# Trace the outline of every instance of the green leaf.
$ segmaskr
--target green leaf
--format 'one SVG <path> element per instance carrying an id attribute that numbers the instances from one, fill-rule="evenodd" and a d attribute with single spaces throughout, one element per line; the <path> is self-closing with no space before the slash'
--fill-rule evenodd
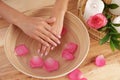
<path id="1" fill-rule="evenodd" d="M 114 36 L 116 38 L 120 38 L 120 33 L 110 32 L 110 35 Z"/>
<path id="2" fill-rule="evenodd" d="M 107 6 L 111 9 L 115 9 L 119 7 L 119 5 L 115 4 L 110 4 Z"/>
<path id="3" fill-rule="evenodd" d="M 109 5 L 104 2 L 105 8 L 104 6 L 104 11 L 108 10 L 109 9 Z"/>
<path id="4" fill-rule="evenodd" d="M 101 39 L 99 43 L 100 43 L 100 45 L 104 44 L 105 43 L 109 40 L 110 36 L 108 33 L 102 38 L 104 39 Z"/>
<path id="5" fill-rule="evenodd" d="M 113 26 L 116 27 L 120 27 L 120 24 L 116 24 L 112 23 Z"/>
<path id="6" fill-rule="evenodd" d="M 118 33 L 118 32 L 111 24 L 110 26 L 110 31 L 113 32 Z"/>
<path id="7" fill-rule="evenodd" d="M 115 39 L 111 38 L 116 49 L 120 50 L 120 41 Z"/>
<path id="8" fill-rule="evenodd" d="M 116 48 L 111 38 L 110 42 L 110 46 L 113 52 L 114 50 L 115 52 L 115 48 Z"/>
<path id="9" fill-rule="evenodd" d="M 110 14 L 105 14 L 106 18 L 109 19 L 112 17 Z"/>
<path id="10" fill-rule="evenodd" d="M 120 33 L 112 32 L 111 32 L 108 34 L 115 35 L 120 35 Z"/>
<path id="11" fill-rule="evenodd" d="M 120 40 L 114 36 L 111 37 L 111 38 L 114 42 L 119 43 L 120 43 Z"/>
<path id="12" fill-rule="evenodd" d="M 109 28 L 105 26 L 106 27 L 103 27 L 97 30 L 101 31 L 105 31 Z"/>
<path id="13" fill-rule="evenodd" d="M 120 50 L 120 44 L 116 42 L 113 42 L 115 46 L 116 49 Z"/>

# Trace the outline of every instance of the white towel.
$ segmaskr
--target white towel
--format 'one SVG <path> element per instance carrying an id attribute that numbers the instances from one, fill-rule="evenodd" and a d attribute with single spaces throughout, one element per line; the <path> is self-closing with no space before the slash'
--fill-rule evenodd
<path id="1" fill-rule="evenodd" d="M 23 12 L 24 11 L 36 8 L 41 8 L 46 6 L 53 5 L 54 4 L 56 0 L 1 0 L 3 1 L 10 6 L 18 10 Z"/>

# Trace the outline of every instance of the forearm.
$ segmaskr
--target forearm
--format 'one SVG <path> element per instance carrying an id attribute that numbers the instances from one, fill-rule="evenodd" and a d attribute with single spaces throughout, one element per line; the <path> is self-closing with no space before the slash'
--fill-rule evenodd
<path id="1" fill-rule="evenodd" d="M 61 35 L 62 30 L 64 21 L 64 17 L 66 10 L 67 12 L 68 1 L 70 0 L 56 0 L 56 2 L 52 11 L 52 13 L 51 17 L 55 17 L 56 19 L 55 23 L 53 25 L 53 32 L 54 30 L 57 35 Z"/>
<path id="2" fill-rule="evenodd" d="M 12 8 L 7 5 L 1 1 L 0 2 L 0 16 L 1 16 L 10 23 L 17 25 L 18 23 L 17 22 L 21 21 L 20 20 L 20 18 L 21 20 L 24 16 L 25 15 Z M 19 21 L 18 21 L 18 20 L 19 20 Z"/>
<path id="3" fill-rule="evenodd" d="M 69 0 L 56 0 L 54 7 L 52 11 L 52 16 L 56 17 L 57 18 L 63 17 L 64 18 L 65 13 L 67 10 L 67 8 Z"/>

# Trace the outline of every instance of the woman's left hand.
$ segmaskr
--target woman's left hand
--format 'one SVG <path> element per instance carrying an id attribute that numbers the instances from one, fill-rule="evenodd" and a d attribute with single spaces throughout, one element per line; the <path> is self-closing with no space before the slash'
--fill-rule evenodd
<path id="1" fill-rule="evenodd" d="M 62 28 L 63 28 L 64 16 L 61 16 L 60 18 L 55 21 L 57 22 L 55 22 L 52 24 L 51 24 L 52 26 L 52 33 L 53 31 L 56 35 L 61 36 Z M 43 44 L 40 51 L 42 57 L 44 54 L 45 56 L 49 54 L 48 53 L 51 51 L 49 50 L 53 50 L 55 47 L 51 45 L 52 46 L 47 47 L 46 48 Z M 46 20 L 48 22 L 46 23 L 51 23 L 51 21 L 50 22 L 51 18 L 50 18 Z"/>
<path id="2" fill-rule="evenodd" d="M 52 26 L 52 32 L 53 32 L 56 34 L 54 35 L 61 36 L 61 34 L 63 26 L 64 19 L 65 13 L 67 10 L 67 8 L 69 0 L 56 0 L 54 7 L 53 6 L 51 17 L 55 17 L 56 19 L 56 21 L 52 24 L 51 24 Z M 46 49 L 42 48 L 41 49 L 42 53 L 46 55 L 48 54 L 51 49 L 54 49 L 54 47 L 52 46 L 48 47 L 44 48 Z M 51 23 L 51 22 L 49 18 L 47 21 L 47 23 Z M 43 45 L 43 47 L 44 47 L 44 46 Z"/>

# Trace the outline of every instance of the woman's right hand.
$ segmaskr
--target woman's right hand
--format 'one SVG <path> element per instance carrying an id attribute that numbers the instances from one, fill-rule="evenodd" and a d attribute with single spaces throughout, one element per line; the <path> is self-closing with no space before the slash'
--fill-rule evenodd
<path id="1" fill-rule="evenodd" d="M 60 44 L 59 37 L 60 39 L 60 36 L 55 34 L 56 33 L 52 32 L 52 28 L 48 23 L 48 22 L 51 23 L 55 22 L 56 20 L 57 19 L 53 18 L 52 19 L 48 21 L 42 18 L 38 17 L 30 17 L 26 16 L 22 13 L 5 4 L 5 3 L 0 0 L 0 16 L 10 23 L 15 25 L 19 27 L 23 32 L 34 39 L 38 40 L 42 45 L 47 46 L 52 46 L 54 47 L 58 45 L 56 44 Z M 9 16 L 8 14 L 9 12 Z M 61 8 L 61 5 L 60 6 Z"/>
<path id="2" fill-rule="evenodd" d="M 60 44 L 60 39 L 59 41 L 60 36 L 55 34 L 55 33 L 52 32 L 52 28 L 47 22 L 45 19 L 38 17 L 24 17 L 26 18 L 22 18 L 22 20 L 19 20 L 21 21 L 17 23 L 17 26 L 22 29 L 23 32 L 32 38 L 35 39 L 45 46 L 50 46 L 51 45 L 55 47 L 58 45 L 56 44 Z M 54 18 L 53 17 L 50 21 L 52 22 L 50 23 L 53 23 L 57 20 Z"/>

